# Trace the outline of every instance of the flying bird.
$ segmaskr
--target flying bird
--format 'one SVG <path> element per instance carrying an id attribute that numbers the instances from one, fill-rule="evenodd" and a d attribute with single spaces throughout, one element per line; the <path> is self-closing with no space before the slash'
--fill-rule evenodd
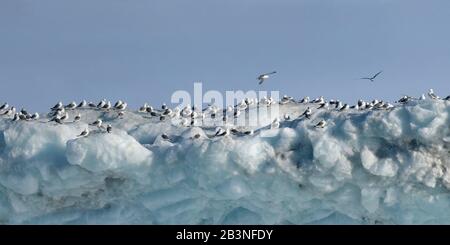
<path id="1" fill-rule="evenodd" d="M 275 74 L 276 72 L 277 71 L 273 71 L 273 72 L 262 74 L 258 76 L 257 80 L 259 80 L 259 85 L 261 85 L 264 81 L 265 80 L 269 78 L 269 75 Z"/>
<path id="2" fill-rule="evenodd" d="M 378 75 L 382 73 L 382 71 L 379 72 L 374 75 L 375 76 L 369 77 L 364 77 L 360 79 L 362 79 L 371 80 L 369 81 L 374 82 L 374 80 Z"/>

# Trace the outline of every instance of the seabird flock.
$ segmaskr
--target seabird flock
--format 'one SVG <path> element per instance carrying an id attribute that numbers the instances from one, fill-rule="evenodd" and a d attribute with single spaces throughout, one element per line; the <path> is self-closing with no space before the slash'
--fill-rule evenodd
<path id="1" fill-rule="evenodd" d="M 203 120 L 208 116 L 213 119 L 221 114 L 223 121 L 227 121 L 231 113 L 235 119 L 241 117 L 241 111 L 248 111 L 251 106 L 270 106 L 277 103 L 272 97 L 264 97 L 259 101 L 255 98 L 246 98 L 234 106 L 229 106 L 220 111 L 218 107 L 214 105 L 209 105 L 205 108 L 200 110 L 195 106 L 185 106 L 182 110 L 178 107 L 171 109 L 166 104 L 162 104 L 161 109 L 155 109 L 147 103 L 140 107 L 136 112 L 151 118 L 159 118 L 159 122 L 168 119 L 180 119 L 180 126 L 187 127 L 196 126 L 196 120 Z M 296 118 L 299 119 L 310 120 L 313 113 L 313 106 L 317 110 L 333 110 L 339 112 L 343 112 L 350 109 L 362 111 L 365 110 L 389 110 L 395 107 L 392 104 L 376 99 L 370 102 L 362 100 L 358 100 L 356 104 L 351 106 L 338 100 L 327 100 L 322 96 L 312 100 L 307 96 L 297 101 L 293 97 L 285 95 L 278 103 L 282 105 L 289 103 L 302 104 L 307 106 L 305 111 Z M 113 105 L 110 101 L 103 99 L 98 104 L 84 100 L 79 103 L 72 102 L 66 105 L 60 102 L 53 106 L 47 116 L 50 120 L 43 123 L 54 123 L 58 124 L 75 123 L 81 121 L 81 113 L 74 114 L 72 121 L 69 112 L 77 109 L 84 109 L 99 110 L 108 113 L 117 113 L 117 118 L 121 119 L 125 114 L 127 106 L 126 102 L 119 100 Z M 21 121 L 37 121 L 40 117 L 38 113 L 30 114 L 23 108 L 17 112 L 15 107 L 5 103 L 0 106 L 0 117 L 10 117 L 12 122 Z M 249 130 L 241 132 L 235 128 L 223 127 L 217 127 L 214 135 L 208 137 L 223 137 L 231 134 L 238 135 L 253 135 L 255 131 Z M 104 125 L 102 119 L 99 118 L 88 125 L 108 134 L 112 132 L 112 126 L 109 124 Z M 424 93 L 419 98 L 415 98 L 405 95 L 394 103 L 405 104 L 412 100 L 422 100 L 426 98 Z M 277 71 L 273 72 L 262 74 L 257 78 L 261 84 Z M 271 129 L 280 127 L 281 119 L 276 117 L 268 127 Z M 327 126 L 327 121 L 323 120 L 313 124 L 314 128 L 323 128 Z M 76 137 L 87 137 L 91 132 L 88 126 Z M 433 92 L 433 88 L 428 91 L 428 97 L 435 100 L 442 99 Z M 285 113 L 282 118 L 285 122 L 291 120 L 291 116 Z M 371 77 L 363 78 L 372 81 L 382 72 L 380 71 Z M 164 132 L 161 137 L 166 140 L 170 139 Z M 442 100 L 450 101 L 450 95 Z M 193 138 L 197 139 L 201 136 L 197 134 Z"/>

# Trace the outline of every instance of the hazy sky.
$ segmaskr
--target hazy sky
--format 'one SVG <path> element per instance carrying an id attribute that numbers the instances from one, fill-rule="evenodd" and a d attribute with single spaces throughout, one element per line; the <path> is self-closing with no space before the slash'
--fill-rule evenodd
<path id="1" fill-rule="evenodd" d="M 450 95 L 450 0 L 220 0 L 175 1 L 169 0 L 38 0 L 0 0 L 0 103 L 6 101 L 17 106 L 41 111 L 45 110 L 60 100 L 67 102 L 84 99 L 95 101 L 105 98 L 112 100 L 126 99 L 133 108 L 147 101 L 154 105 L 169 102 L 173 91 L 181 89 L 192 91 L 194 81 L 203 81 L 204 90 L 278 90 L 298 98 L 307 95 L 314 97 L 321 95 L 352 102 L 360 98 L 369 99 L 376 98 L 393 100 L 406 93 L 417 96 L 431 88 L 441 95 Z M 261 86 L 257 84 L 256 76 L 260 73 L 277 70 L 278 74 Z M 357 79 L 380 71 L 384 71 L 375 83 Z"/>

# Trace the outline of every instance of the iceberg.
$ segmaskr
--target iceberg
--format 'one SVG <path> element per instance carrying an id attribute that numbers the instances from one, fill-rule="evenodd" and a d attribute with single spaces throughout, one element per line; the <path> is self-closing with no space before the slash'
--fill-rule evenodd
<path id="1" fill-rule="evenodd" d="M 80 113 L 82 119 L 76 122 L 50 123 L 51 116 L 42 116 L 37 120 L 12 120 L 12 115 L 0 115 L 0 223 L 5 224 L 450 224 L 450 100 L 428 99 L 414 100 L 388 108 L 364 110 L 352 109 L 341 111 L 334 109 L 317 109 L 315 104 L 291 102 L 279 104 L 280 115 L 289 114 L 285 119 L 281 117 L 279 127 L 269 128 L 274 116 L 268 114 L 256 125 L 239 127 L 224 136 L 215 136 L 216 121 L 222 121 L 222 117 L 211 119 L 208 125 L 183 125 L 180 121 L 152 116 L 146 112 L 128 110 L 120 117 L 114 109 L 80 108 L 67 110 L 71 117 Z M 112 133 L 88 125 L 99 118 L 112 127 Z M 88 126 L 92 130 L 87 137 L 76 137 Z M 314 111 L 309 119 L 300 115 L 309 107 Z M 325 120 L 328 124 L 322 128 L 315 126 L 319 120 Z M 255 105 L 247 110 L 257 110 L 259 106 Z M 255 133 L 244 134 L 247 129 Z"/>

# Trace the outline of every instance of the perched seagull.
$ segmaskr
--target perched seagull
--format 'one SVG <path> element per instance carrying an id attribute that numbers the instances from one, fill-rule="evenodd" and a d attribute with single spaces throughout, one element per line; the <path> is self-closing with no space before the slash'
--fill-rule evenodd
<path id="1" fill-rule="evenodd" d="M 10 109 L 4 111 L 1 115 L 5 115 L 7 116 L 12 115 L 16 113 L 16 109 L 13 105 L 11 108 L 10 106 Z"/>
<path id="2" fill-rule="evenodd" d="M 24 115 L 26 115 L 24 116 L 28 115 L 28 113 L 23 107 L 20 112 Z"/>
<path id="3" fill-rule="evenodd" d="M 277 71 L 273 71 L 273 72 L 262 74 L 258 76 L 257 80 L 259 80 L 259 84 L 261 85 L 264 81 L 265 80 L 269 78 L 269 75 L 275 74 L 276 72 Z"/>
<path id="4" fill-rule="evenodd" d="M 66 112 L 60 119 L 61 123 L 62 122 L 68 119 L 69 118 L 69 114 Z"/>
<path id="5" fill-rule="evenodd" d="M 304 97 L 301 101 L 300 99 L 300 103 L 304 103 L 305 104 L 309 102 L 309 97 L 308 96 Z"/>
<path id="6" fill-rule="evenodd" d="M 73 100 L 72 102 L 64 107 L 67 109 L 74 109 L 78 106 L 77 105 Z"/>
<path id="7" fill-rule="evenodd" d="M 147 111 L 147 107 L 148 109 L 149 107 L 147 103 L 143 103 L 145 104 L 139 108 L 139 112 L 146 112 Z"/>
<path id="8" fill-rule="evenodd" d="M 312 110 L 308 107 L 305 111 L 301 116 L 304 116 L 308 119 L 310 119 L 312 112 Z"/>
<path id="9" fill-rule="evenodd" d="M 111 133 L 112 131 L 112 127 L 109 123 L 106 128 L 107 132 L 107 133 Z"/>
<path id="10" fill-rule="evenodd" d="M 432 99 L 439 99 L 440 97 L 436 95 L 435 94 L 433 90 L 434 89 L 429 89 L 428 96 Z"/>
<path id="11" fill-rule="evenodd" d="M 343 111 L 349 109 L 349 105 L 348 104 L 344 104 L 344 106 L 342 106 L 339 110 L 339 111 Z"/>
<path id="12" fill-rule="evenodd" d="M 123 101 L 119 100 L 114 104 L 114 108 L 117 109 L 118 109 L 119 106 L 123 104 Z"/>
<path id="13" fill-rule="evenodd" d="M 272 123 L 271 124 L 271 128 L 270 126 L 271 129 L 275 128 L 279 128 L 280 124 L 278 117 L 277 119 L 276 117 Z"/>
<path id="14" fill-rule="evenodd" d="M 13 118 L 12 121 L 16 121 L 20 120 L 19 115 L 19 113 L 15 113 Z"/>
<path id="15" fill-rule="evenodd" d="M 101 119 L 97 119 L 96 121 L 90 124 L 90 125 L 99 127 L 99 129 L 102 125 L 102 120 Z"/>
<path id="16" fill-rule="evenodd" d="M 9 106 L 8 103 L 4 103 L 1 107 L 0 105 L 0 110 L 4 110 L 8 109 Z"/>
<path id="17" fill-rule="evenodd" d="M 320 127 L 320 128 L 324 128 L 326 125 L 327 124 L 325 120 L 322 120 L 314 126 L 317 128 Z"/>
<path id="18" fill-rule="evenodd" d="M 229 134 L 230 133 L 230 129 L 229 128 L 225 129 L 225 130 L 219 127 L 218 129 L 217 127 L 216 134 L 213 136 L 225 136 Z"/>
<path id="19" fill-rule="evenodd" d="M 253 135 L 254 133 L 254 131 L 252 130 L 248 130 L 250 131 L 245 131 L 244 134 L 247 135 Z"/>
<path id="20" fill-rule="evenodd" d="M 74 117 L 74 122 L 77 122 L 81 120 L 81 115 L 79 114 Z"/>
<path id="21" fill-rule="evenodd" d="M 81 108 L 82 108 L 86 106 L 87 104 L 86 100 L 82 100 L 84 101 L 81 101 L 79 105 L 76 107 Z"/>
<path id="22" fill-rule="evenodd" d="M 34 120 L 38 120 L 40 116 L 39 117 L 39 112 L 38 114 L 37 112 L 33 114 L 30 118 L 30 119 Z"/>
<path id="23" fill-rule="evenodd" d="M 104 109 L 109 110 L 111 107 L 111 102 L 110 101 L 106 101 L 108 102 L 101 108 Z"/>
<path id="24" fill-rule="evenodd" d="M 320 97 L 313 100 L 312 103 L 314 103 L 323 104 L 325 101 L 323 96 L 320 96 Z"/>
<path id="25" fill-rule="evenodd" d="M 153 107 L 152 106 L 148 106 L 146 109 L 147 114 L 148 113 L 152 113 L 153 111 Z"/>
<path id="26" fill-rule="evenodd" d="M 235 118 L 238 118 L 240 116 L 241 112 L 239 110 L 235 110 L 234 115 Z"/>
<path id="27" fill-rule="evenodd" d="M 89 135 L 89 130 L 87 127 L 85 130 L 80 133 L 81 134 L 76 137 L 85 137 Z"/>
<path id="28" fill-rule="evenodd" d="M 399 103 L 406 103 L 412 98 L 409 96 L 405 96 L 407 95 L 404 96 L 397 101 Z"/>
<path id="29" fill-rule="evenodd" d="M 50 109 L 52 110 L 57 110 L 63 108 L 63 105 L 61 101 L 59 102 L 54 106 Z"/>
<path id="30" fill-rule="evenodd" d="M 128 103 L 124 102 L 123 103 L 116 107 L 115 108 L 119 110 L 125 110 L 127 108 L 127 104 Z"/>
<path id="31" fill-rule="evenodd" d="M 101 109 L 102 108 L 106 105 L 106 101 L 104 98 L 102 101 L 98 103 L 97 108 Z"/>
<path id="32" fill-rule="evenodd" d="M 443 99 L 449 101 L 450 99 L 450 95 L 449 95 L 445 98 Z"/>
<path id="33" fill-rule="evenodd" d="M 364 77 L 360 79 L 371 80 L 369 81 L 374 82 L 374 80 L 378 75 L 382 73 L 382 71 L 379 72 L 374 75 L 375 76 L 369 77 Z"/>
<path id="34" fill-rule="evenodd" d="M 323 102 L 325 103 L 320 103 L 320 105 L 317 109 L 325 108 L 326 109 L 329 105 L 329 103 L 327 102 Z"/>

